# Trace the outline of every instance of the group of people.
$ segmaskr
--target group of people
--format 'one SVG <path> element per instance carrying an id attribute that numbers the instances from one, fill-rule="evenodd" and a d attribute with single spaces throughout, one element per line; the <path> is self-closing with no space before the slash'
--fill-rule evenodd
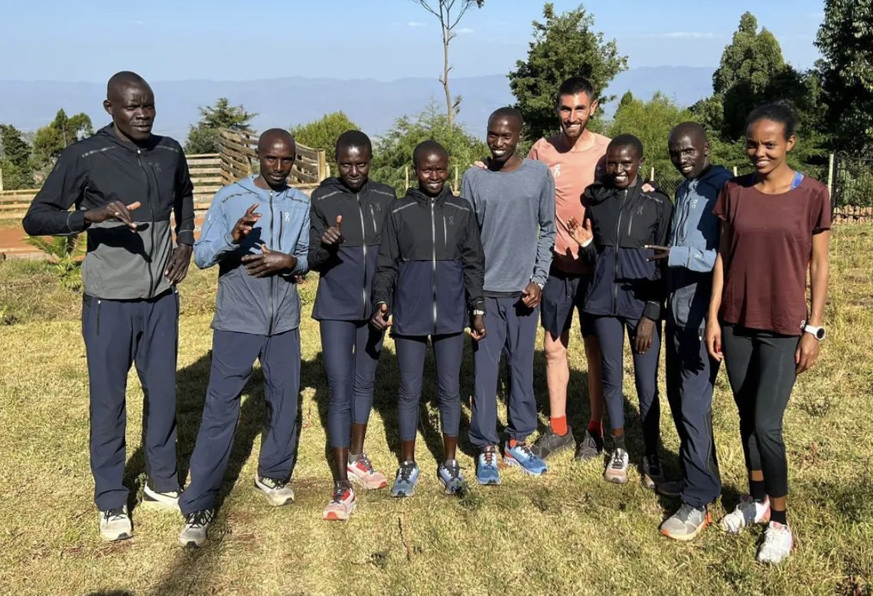
<path id="1" fill-rule="evenodd" d="M 598 107 L 595 91 L 586 79 L 571 77 L 556 91 L 555 108 L 561 133 L 535 142 L 526 159 L 518 153 L 524 122 L 515 108 L 496 109 L 486 124 L 490 157 L 466 170 L 459 198 L 447 185 L 449 155 L 436 141 L 421 142 L 411 156 L 418 185 L 398 200 L 393 188 L 368 179 L 373 147 L 364 132 L 348 130 L 336 142 L 337 177 L 328 178 L 308 197 L 287 183 L 295 158 L 295 139 L 283 128 L 264 131 L 258 143 L 259 173 L 221 188 L 211 203 L 199 239 L 194 240 L 193 190 L 182 150 L 174 140 L 151 134 L 155 96 L 143 78 L 123 71 L 110 78 L 104 105 L 113 123 L 64 151 L 23 221 L 29 235 L 88 233 L 82 317 L 90 380 L 91 462 L 102 538 L 115 541 L 133 535 L 123 480 L 125 457 L 125 390 L 128 370 L 135 363 L 145 393 L 144 436 L 148 477 L 142 504 L 183 512 L 182 545 L 204 545 L 231 452 L 242 392 L 258 359 L 264 372 L 266 417 L 254 487 L 277 507 L 294 501 L 291 475 L 296 454 L 301 353 L 299 280 L 308 270 L 320 273 L 312 317 L 318 320 L 328 387 L 328 429 L 335 485 L 322 518 L 346 521 L 356 508 L 356 489 L 386 489 L 389 478 L 375 469 L 364 448 L 383 336 L 390 328 L 399 368 L 398 420 L 402 454 L 390 491 L 393 497 L 412 497 L 422 474 L 415 452 L 426 345 L 433 348 L 444 453 L 435 474 L 448 495 L 466 489 L 457 458 L 461 414 L 460 375 L 466 333 L 472 339 L 475 377 L 469 440 L 478 451 L 474 479 L 481 485 L 499 485 L 502 462 L 534 477 L 545 473 L 554 454 L 574 449 L 577 461 L 605 461 L 604 480 L 627 484 L 630 466 L 622 391 L 624 335 L 631 345 L 643 440 L 638 476 L 645 487 L 682 498 L 680 507 L 659 526 L 662 535 L 691 541 L 711 522 L 707 509 L 721 493 L 711 415 L 714 382 L 723 359 L 737 406 L 750 490 L 719 523 L 728 533 L 767 523 L 757 559 L 778 564 L 793 550 L 793 535 L 787 520 L 787 468 L 781 421 L 797 375 L 814 365 L 822 341 L 831 207 L 826 186 L 790 168 L 785 158 L 795 143 L 796 114 L 785 102 L 761 106 L 748 117 L 745 144 L 755 172 L 736 178 L 712 161 L 706 131 L 694 122 L 679 124 L 667 140 L 671 160 L 684 178 L 673 201 L 641 176 L 645 148 L 632 134 L 609 139 L 587 129 Z M 179 306 L 176 285 L 184 279 L 192 253 L 198 268 L 220 266 L 211 369 L 202 418 L 184 491 L 176 472 L 175 378 Z M 589 421 L 578 444 L 567 421 L 568 351 L 574 311 L 578 312 L 588 369 Z M 666 350 L 667 396 L 680 440 L 681 479 L 666 480 L 660 460 L 660 407 L 657 378 L 662 335 Z M 533 381 L 538 322 L 543 327 L 550 424 L 534 443 L 538 412 Z M 504 442 L 497 433 L 497 391 L 501 360 L 505 360 L 508 417 Z M 171 211 L 177 224 L 175 245 L 170 225 Z"/>

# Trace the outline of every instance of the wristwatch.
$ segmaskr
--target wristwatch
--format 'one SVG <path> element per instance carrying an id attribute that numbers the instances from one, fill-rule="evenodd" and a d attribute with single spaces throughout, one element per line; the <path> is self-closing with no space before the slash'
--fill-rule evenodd
<path id="1" fill-rule="evenodd" d="M 819 327 L 806 324 L 803 328 L 804 332 L 812 334 L 818 341 L 823 341 L 826 336 L 826 332 L 824 327 Z"/>
<path id="2" fill-rule="evenodd" d="M 475 316 L 483 316 L 485 315 L 485 311 L 483 310 L 476 309 L 472 311 L 472 315 Z"/>

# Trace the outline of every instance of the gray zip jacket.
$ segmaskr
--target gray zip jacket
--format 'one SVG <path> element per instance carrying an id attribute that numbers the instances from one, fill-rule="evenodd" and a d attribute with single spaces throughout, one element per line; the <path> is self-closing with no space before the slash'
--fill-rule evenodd
<path id="1" fill-rule="evenodd" d="M 719 193 L 732 176 L 723 166 L 713 166 L 699 178 L 683 181 L 678 188 L 672 220 L 670 239 L 671 246 L 667 272 L 668 292 L 668 304 L 667 323 L 681 327 L 703 330 L 711 293 L 712 273 L 719 247 L 720 221 L 712 212 Z"/>

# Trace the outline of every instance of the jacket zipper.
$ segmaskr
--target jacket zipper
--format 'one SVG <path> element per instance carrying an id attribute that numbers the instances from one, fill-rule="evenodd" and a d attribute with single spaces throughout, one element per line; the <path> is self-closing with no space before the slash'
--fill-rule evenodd
<path id="1" fill-rule="evenodd" d="M 362 246 L 364 262 L 364 282 L 362 290 L 362 306 L 363 318 L 366 319 L 367 315 L 367 263 L 367 250 L 366 233 L 364 211 L 361 202 L 359 193 L 356 193 L 356 198 L 359 212 L 362 231 Z"/>
<path id="2" fill-rule="evenodd" d="M 370 212 L 371 216 L 371 220 L 373 227 L 374 235 L 378 233 L 377 227 L 376 224 L 374 212 L 372 204 L 369 207 Z"/>
<path id="3" fill-rule="evenodd" d="M 437 270 L 436 247 L 436 240 L 435 219 L 434 210 L 435 198 L 431 198 L 430 204 L 432 231 L 432 267 L 433 299 L 433 323 L 434 333 L 436 333 L 437 323 Z"/>
<path id="4" fill-rule="evenodd" d="M 97 299 L 96 318 L 97 319 L 96 324 L 96 333 L 98 337 L 100 334 L 100 312 L 102 303 L 102 299 Z"/>
<path id="5" fill-rule="evenodd" d="M 271 275 L 269 278 L 269 286 L 268 315 L 268 334 L 270 337 L 273 333 L 274 320 L 274 292 L 275 276 Z M 270 224 L 271 242 L 274 239 L 273 232 L 275 220 L 273 205 L 273 192 L 271 189 L 269 197 L 269 201 L 271 220 Z"/>
<path id="6" fill-rule="evenodd" d="M 614 315 L 617 315 L 618 282 L 619 270 L 620 233 L 622 215 L 624 206 L 627 200 L 627 189 L 623 191 L 624 196 L 620 205 L 619 206 L 619 212 L 616 225 L 615 252 L 614 259 L 613 297 L 612 311 Z"/>
<path id="7" fill-rule="evenodd" d="M 141 159 L 141 149 L 137 149 L 138 162 L 145 175 L 147 183 L 147 189 L 146 200 L 148 204 L 151 218 L 151 225 L 149 226 L 151 245 L 148 255 L 147 267 L 149 275 L 149 288 L 148 297 L 151 298 L 153 297 L 155 285 L 154 276 L 152 269 L 152 263 L 154 259 L 153 253 L 155 242 L 154 232 L 155 226 L 155 216 L 151 198 L 151 187 L 149 174 Z"/>
<path id="8" fill-rule="evenodd" d="M 442 218 L 443 223 L 444 239 L 444 248 L 447 248 L 447 232 L 446 219 L 444 214 Z"/>

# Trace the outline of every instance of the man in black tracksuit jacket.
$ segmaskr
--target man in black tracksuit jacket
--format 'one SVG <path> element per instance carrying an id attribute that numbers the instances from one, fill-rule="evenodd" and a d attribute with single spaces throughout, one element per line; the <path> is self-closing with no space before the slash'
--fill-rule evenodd
<path id="1" fill-rule="evenodd" d="M 186 276 L 194 241 L 193 189 L 182 147 L 173 139 L 150 134 L 154 113 L 154 95 L 146 82 L 133 73 L 121 72 L 110 79 L 104 105 L 114 121 L 91 137 L 66 148 L 27 212 L 22 225 L 29 235 L 69 235 L 87 231 L 87 253 L 82 269 L 84 291 L 82 316 L 90 385 L 90 459 L 95 482 L 95 501 L 101 512 L 101 536 L 110 541 L 132 535 L 126 508 L 129 492 L 122 484 L 125 463 L 126 381 L 131 364 L 135 362 L 145 396 L 146 503 L 177 509 L 179 482 L 176 472 L 175 374 L 176 368 L 179 308 L 175 285 Z M 174 212 L 178 245 L 174 250 L 170 218 Z"/>
<path id="2" fill-rule="evenodd" d="M 428 335 L 433 345 L 438 377 L 438 394 L 446 460 L 438 467 L 438 476 L 448 493 L 455 493 L 461 484 L 460 470 L 455 457 L 460 419 L 460 396 L 459 377 L 463 346 L 463 331 L 470 319 L 473 339 L 484 338 L 484 258 L 477 221 L 468 201 L 454 196 L 446 186 L 448 156 L 444 148 L 434 141 L 427 141 L 415 148 L 414 163 L 419 185 L 393 204 L 385 225 L 373 287 L 374 314 L 371 321 L 378 328 L 386 328 L 389 313 L 393 313 L 393 333 L 400 372 L 399 423 L 404 456 L 391 493 L 395 496 L 410 496 L 420 474 L 414 455 L 423 367 Z"/>
<path id="3" fill-rule="evenodd" d="M 350 478 L 366 489 L 383 488 L 387 483 L 384 475 L 376 472 L 362 448 L 372 405 L 376 371 L 384 333 L 368 325 L 372 311 L 371 290 L 386 215 L 396 200 L 395 189 L 368 179 L 372 148 L 369 137 L 359 131 L 347 131 L 337 139 L 336 152 L 339 177 L 325 179 L 311 195 L 309 267 L 321 273 L 312 316 L 319 321 L 323 359 L 329 387 L 328 416 L 328 431 L 335 462 L 333 496 L 323 515 L 326 520 L 345 520 L 354 508 L 354 494 L 349 483 Z"/>
<path id="4" fill-rule="evenodd" d="M 664 245 L 668 238 L 673 206 L 667 196 L 657 191 L 644 192 L 638 174 L 643 154 L 641 142 L 631 135 L 622 135 L 611 141 L 607 151 L 607 183 L 596 182 L 586 189 L 582 199 L 586 207 L 586 227 L 594 238 L 577 238 L 582 246 L 582 257 L 593 265 L 593 274 L 583 311 L 592 316 L 592 325 L 601 347 L 605 400 L 615 447 L 605 473 L 606 480 L 619 483 L 627 482 L 628 455 L 624 443 L 624 420 L 622 386 L 623 370 L 623 337 L 626 330 L 632 345 L 635 377 L 645 444 L 642 479 L 644 485 L 651 489 L 662 478 L 658 454 L 660 409 L 657 388 L 657 373 L 661 331 L 660 324 L 666 291 L 662 263 L 656 264 L 648 259 L 655 254 L 647 245 Z M 572 228 L 579 230 L 578 222 L 570 222 Z"/>

